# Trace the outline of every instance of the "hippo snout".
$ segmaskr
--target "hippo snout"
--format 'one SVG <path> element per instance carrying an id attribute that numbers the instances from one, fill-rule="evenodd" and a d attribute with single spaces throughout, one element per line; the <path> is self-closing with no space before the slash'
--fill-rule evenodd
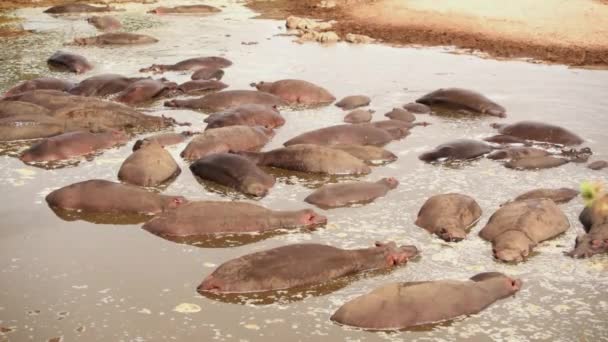
<path id="1" fill-rule="evenodd" d="M 501 250 L 495 250 L 494 253 L 495 258 L 501 261 L 508 263 L 517 263 L 523 261 L 524 257 L 523 253 L 521 251 L 513 249 L 505 249 Z"/>
<path id="2" fill-rule="evenodd" d="M 177 101 L 175 100 L 168 100 L 170 101 L 165 101 L 164 104 L 165 107 L 174 107 L 172 108 L 178 107 Z"/>
<path id="3" fill-rule="evenodd" d="M 309 226 L 313 226 L 325 224 L 327 223 L 327 217 L 316 213 L 312 211 L 307 211 L 303 216 L 302 220 L 303 220 L 304 225 Z"/>
<path id="4" fill-rule="evenodd" d="M 439 230 L 438 235 L 440 238 L 447 242 L 458 242 L 464 240 L 466 236 L 466 232 L 464 230 L 458 229 L 449 229 L 443 228 Z"/>

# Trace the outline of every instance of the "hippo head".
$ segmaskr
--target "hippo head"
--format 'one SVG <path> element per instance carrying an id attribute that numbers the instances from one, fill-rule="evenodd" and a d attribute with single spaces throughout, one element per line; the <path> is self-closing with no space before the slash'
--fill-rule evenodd
<path id="1" fill-rule="evenodd" d="M 140 69 L 139 72 L 144 72 L 161 73 L 165 71 L 166 67 L 165 65 L 155 64 L 154 64 L 149 67 Z"/>
<path id="2" fill-rule="evenodd" d="M 399 185 L 399 181 L 396 178 L 392 177 L 388 177 L 380 180 L 380 182 L 390 189 L 394 189 Z"/>
<path id="3" fill-rule="evenodd" d="M 165 7 L 158 7 L 156 8 L 151 10 L 146 13 L 161 15 L 167 13 L 167 8 Z"/>
<path id="4" fill-rule="evenodd" d="M 531 250 L 536 244 L 528 238 L 525 234 L 519 231 L 511 230 L 503 233 L 496 238 L 493 243 L 493 253 L 495 258 L 501 261 L 511 263 L 517 263 L 523 261 L 529 254 Z"/>
<path id="5" fill-rule="evenodd" d="M 269 92 L 273 84 L 273 82 L 267 82 L 261 81 L 257 83 L 251 83 L 250 85 L 251 87 L 255 87 L 257 90 L 265 92 Z"/>
<path id="6" fill-rule="evenodd" d="M 432 162 L 437 160 L 438 159 L 451 156 L 452 148 L 448 146 L 444 146 L 428 152 L 423 153 L 419 157 L 419 159 L 426 162 Z"/>
<path id="7" fill-rule="evenodd" d="M 574 250 L 566 254 L 574 258 L 588 258 L 596 254 L 604 253 L 608 253 L 608 233 L 605 233 L 603 237 L 602 234 L 587 234 L 578 236 L 575 242 Z"/>
<path id="8" fill-rule="evenodd" d="M 375 247 L 383 250 L 383 256 L 387 266 L 395 266 L 406 263 L 412 258 L 416 257 L 419 253 L 418 249 L 414 245 L 401 246 L 397 247 L 396 243 L 391 241 L 386 243 L 379 242 L 375 242 Z"/>
<path id="9" fill-rule="evenodd" d="M 247 182 L 245 179 L 244 183 L 245 185 L 245 189 L 244 189 L 246 193 L 251 194 L 258 197 L 263 197 L 267 195 L 268 191 L 268 187 L 259 182 Z"/>
<path id="10" fill-rule="evenodd" d="M 484 288 L 489 293 L 493 295 L 498 299 L 506 298 L 514 294 L 520 290 L 523 284 L 521 280 L 512 278 L 498 272 L 486 272 L 475 275 L 469 279 L 473 281 Z"/>
<path id="11" fill-rule="evenodd" d="M 308 227 L 312 227 L 325 224 L 327 223 L 327 217 L 319 214 L 310 209 L 306 209 L 304 210 L 298 211 L 296 216 L 297 222 L 297 226 Z"/>
<path id="12" fill-rule="evenodd" d="M 467 232 L 463 229 L 457 226 L 453 225 L 444 225 L 436 231 L 437 236 L 443 240 L 447 242 L 458 242 L 463 240 L 466 238 Z"/>
<path id="13" fill-rule="evenodd" d="M 494 151 L 486 156 L 488 157 L 486 158 L 496 160 L 508 158 L 508 154 L 507 150 L 496 150 L 498 151 Z"/>
<path id="14" fill-rule="evenodd" d="M 165 107 L 171 107 L 175 108 L 180 106 L 179 102 L 180 101 L 175 99 L 173 100 L 165 101 L 164 104 Z"/>
<path id="15" fill-rule="evenodd" d="M 185 197 L 181 196 L 163 196 L 162 200 L 162 204 L 163 210 L 167 210 L 174 209 L 178 207 L 183 204 L 187 203 L 188 201 Z"/>
<path id="16" fill-rule="evenodd" d="M 73 42 L 74 42 L 75 45 L 89 45 L 87 44 L 91 43 L 91 38 L 87 38 L 81 37 L 83 38 L 75 38 Z"/>

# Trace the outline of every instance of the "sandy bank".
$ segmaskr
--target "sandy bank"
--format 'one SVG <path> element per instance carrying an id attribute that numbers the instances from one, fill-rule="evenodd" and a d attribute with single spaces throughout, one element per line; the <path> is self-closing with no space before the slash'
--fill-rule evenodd
<path id="1" fill-rule="evenodd" d="M 374 1 L 338 0 L 334 8 L 320 8 L 316 0 L 251 0 L 249 6 L 268 17 L 283 18 L 289 14 L 339 20 L 335 30 L 340 34 L 353 33 L 365 34 L 388 43 L 426 45 L 445 45 L 479 51 L 496 57 L 517 58 L 529 58 L 550 62 L 581 66 L 608 66 L 608 7 L 605 1 L 591 0 L 512 0 L 507 2 L 480 0 L 378 0 Z"/>

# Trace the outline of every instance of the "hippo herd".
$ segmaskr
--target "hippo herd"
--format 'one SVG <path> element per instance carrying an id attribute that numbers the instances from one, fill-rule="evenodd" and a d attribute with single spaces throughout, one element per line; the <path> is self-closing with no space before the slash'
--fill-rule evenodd
<path id="1" fill-rule="evenodd" d="M 310 208 L 289 211 L 275 210 L 244 201 L 195 201 L 179 196 L 159 192 L 183 172 L 167 149 L 174 144 L 188 143 L 180 154 L 196 177 L 258 199 L 268 195 L 276 181 L 267 168 L 327 175 L 367 175 L 398 157 L 384 148 L 389 142 L 406 138 L 414 128 L 428 124 L 417 120 L 419 115 L 480 116 L 507 117 L 507 109 L 475 91 L 457 88 L 442 88 L 384 114 L 387 120 L 372 121 L 373 110 L 360 108 L 372 103 L 368 96 L 357 94 L 337 100 L 329 90 L 306 80 L 290 79 L 251 82 L 252 89 L 223 90 L 230 86 L 220 81 L 232 62 L 224 57 L 206 56 L 166 64 L 155 64 L 138 70 L 143 73 L 161 74 L 169 71 L 193 74 L 190 81 L 179 85 L 165 78 L 131 77 L 114 74 L 95 75 L 76 83 L 55 78 L 36 78 L 13 86 L 0 100 L 0 142 L 18 141 L 28 146 L 18 156 L 24 163 L 41 167 L 62 167 L 62 162 L 94 157 L 109 149 L 134 141 L 132 154 L 122 163 L 114 181 L 94 179 L 64 186 L 47 194 L 46 203 L 64 220 L 86 220 L 98 223 L 141 223 L 145 230 L 167 239 L 200 238 L 221 240 L 225 237 L 287 233 L 291 230 L 310 230 L 326 224 L 329 218 Z M 416 246 L 399 246 L 394 242 L 376 242 L 373 247 L 346 250 L 323 244 L 292 244 L 257 252 L 226 261 L 203 279 L 197 289 L 202 295 L 243 294 L 305 288 L 376 270 L 392 269 L 422 254 Z M 486 271 L 465 280 L 438 280 L 387 284 L 345 303 L 329 318 L 336 323 L 372 330 L 402 329 L 477 313 L 495 302 L 517 293 L 523 282 L 500 273 Z M 463 139 L 444 142 L 419 156 L 421 162 L 437 164 L 463 163 L 485 156 L 515 170 L 534 170 L 557 167 L 570 162 L 585 163 L 591 154 L 589 148 L 575 149 L 585 140 L 567 129 L 550 123 L 526 121 L 493 125 L 498 134 L 481 140 Z M 571 225 L 559 206 L 580 195 L 577 190 L 540 188 L 521 195 L 498 208 L 478 234 L 492 246 L 492 253 L 498 261 L 517 263 L 528 259 L 535 245 L 564 233 Z M 482 215 L 482 209 L 471 195 L 447 192 L 429 197 L 422 205 L 413 224 L 449 243 L 461 242 Z M 304 201 L 323 210 L 369 204 L 400 185 L 394 177 L 370 181 L 354 181 L 323 185 L 308 195 Z M 344 123 L 305 132 L 285 141 L 283 147 L 261 152 L 286 121 L 279 111 L 291 108 L 314 108 L 333 104 L 346 113 Z M 599 196 L 579 217 L 587 234 L 578 238 L 569 256 L 580 258 L 608 252 L 608 195 Z M 97 36 L 74 39 L 78 45 L 121 45 L 155 43 L 155 37 L 119 31 L 123 25 L 113 16 L 93 16 L 86 20 L 104 33 Z M 187 108 L 209 114 L 203 131 L 170 132 L 174 126 L 187 124 L 168 117 L 145 114 L 140 108 L 162 99 L 167 108 Z M 85 57 L 59 50 L 47 60 L 50 68 L 81 74 L 96 68 Z M 221 10 L 204 4 L 151 9 L 152 14 L 210 15 Z M 50 14 L 110 12 L 115 8 L 71 3 L 46 10 Z M 608 166 L 607 161 L 595 161 L 588 166 L 598 170 Z M 160 132 L 137 140 L 138 134 Z"/>

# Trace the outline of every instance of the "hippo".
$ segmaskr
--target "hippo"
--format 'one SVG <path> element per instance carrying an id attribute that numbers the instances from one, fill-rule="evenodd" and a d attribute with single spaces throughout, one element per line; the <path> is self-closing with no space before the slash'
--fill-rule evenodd
<path id="1" fill-rule="evenodd" d="M 269 189 L 273 187 L 275 183 L 275 178 L 269 175 L 248 159 L 239 155 L 228 153 L 216 153 L 199 159 L 190 166 L 191 171 L 197 176 L 202 179 L 211 181 L 237 190 L 247 195 L 262 197 L 266 196 Z"/>
<path id="2" fill-rule="evenodd" d="M 211 14 L 221 12 L 219 8 L 207 5 L 197 4 L 199 5 L 184 5 L 172 7 L 158 7 L 147 12 L 148 13 L 156 14 L 160 15 L 165 14 Z"/>
<path id="3" fill-rule="evenodd" d="M 196 109 L 208 112 L 218 112 L 242 105 L 247 104 L 254 104 L 270 106 L 283 106 L 287 104 L 280 98 L 271 94 L 258 91 L 244 90 L 225 90 L 215 93 L 209 94 L 200 98 L 181 100 L 169 100 L 163 104 L 168 107 L 174 107 Z"/>
<path id="4" fill-rule="evenodd" d="M 500 135 L 496 135 L 482 139 L 485 141 L 498 144 L 521 144 L 527 146 L 531 145 L 531 143 L 527 140 L 507 135 L 499 134 Z"/>
<path id="5" fill-rule="evenodd" d="M 197 136 L 191 141 L 181 153 L 181 157 L 187 160 L 196 160 L 211 154 L 233 151 L 256 151 L 268 143 L 275 133 L 271 130 L 257 126 L 256 127 L 242 126 L 231 126 L 208 130 Z"/>
<path id="6" fill-rule="evenodd" d="M 44 11 L 44 13 L 55 14 L 80 13 L 104 12 L 117 11 L 117 9 L 108 5 L 106 6 L 95 6 L 87 4 L 79 3 L 69 4 L 59 5 L 51 7 Z"/>
<path id="7" fill-rule="evenodd" d="M 424 153 L 419 156 L 419 159 L 426 162 L 433 162 L 439 160 L 437 159 L 445 158 L 449 161 L 463 161 L 477 158 L 492 151 L 492 147 L 488 144 L 479 141 L 468 139 L 459 139 L 442 144 L 438 146 L 433 150 Z"/>
<path id="8" fill-rule="evenodd" d="M 394 140 L 398 140 L 407 137 L 410 133 L 410 129 L 415 126 L 420 125 L 424 125 L 424 123 L 414 124 L 407 122 L 396 120 L 382 120 L 380 121 L 376 121 L 366 124 L 361 124 L 370 126 L 384 130 L 392 136 Z"/>
<path id="9" fill-rule="evenodd" d="M 343 305 L 329 318 L 339 324 L 371 330 L 396 330 L 451 320 L 463 316 L 477 314 L 495 302 L 513 295 L 521 289 L 522 281 L 497 272 L 487 272 L 478 274 L 465 281 L 451 280 L 420 281 L 400 283 L 393 283 L 382 286 L 364 295 L 354 298 Z"/>
<path id="10" fill-rule="evenodd" d="M 191 79 L 194 80 L 210 80 L 214 79 L 218 81 L 222 79 L 225 73 L 221 68 L 211 67 L 204 67 L 198 69 L 191 75 Z"/>
<path id="11" fill-rule="evenodd" d="M 30 80 L 24 81 L 13 87 L 8 90 L 4 95 L 4 97 L 8 97 L 21 94 L 22 93 L 35 90 L 54 90 L 64 92 L 68 91 L 74 87 L 74 83 L 70 81 L 66 80 L 49 77 L 43 77 Z"/>
<path id="12" fill-rule="evenodd" d="M 327 90 L 313 83 L 306 81 L 294 79 L 285 79 L 273 82 L 266 82 L 262 81 L 257 83 L 252 83 L 251 86 L 256 88 L 257 90 L 273 94 L 281 98 L 287 103 L 291 105 L 303 105 L 312 106 L 329 104 L 335 101 L 335 97 Z"/>
<path id="13" fill-rule="evenodd" d="M 249 254 L 226 262 L 221 265 L 202 281 L 197 290 L 201 292 L 228 293 L 248 293 L 281 290 L 323 283 L 342 277 L 372 270 L 387 269 L 406 263 L 410 259 L 418 256 L 418 249 L 411 245 L 398 247 L 395 242 L 382 243 L 376 242 L 375 247 L 351 250 L 342 249 L 326 245 L 308 243 L 294 244 L 283 246 Z M 272 270 L 271 278 L 260 270 Z"/>
<path id="14" fill-rule="evenodd" d="M 17 116 L 22 115 L 35 115 L 48 116 L 52 113 L 47 109 L 32 103 L 17 101 L 0 101 L 0 118 L 5 118 Z"/>
<path id="15" fill-rule="evenodd" d="M 396 188 L 399 183 L 396 179 L 392 178 L 383 178 L 375 182 L 368 182 L 364 181 L 333 184 L 328 184 L 324 185 L 306 197 L 304 201 L 323 209 L 328 209 L 342 207 L 356 204 L 369 203 L 380 197 L 384 196 L 391 190 Z"/>
<path id="16" fill-rule="evenodd" d="M 542 157 L 547 156 L 550 154 L 548 151 L 541 149 L 529 147 L 521 147 L 509 147 L 502 149 L 494 151 L 487 155 L 487 158 L 496 160 L 501 159 L 518 159 L 532 157 Z"/>
<path id="17" fill-rule="evenodd" d="M 516 201 L 532 199 L 545 198 L 553 200 L 555 203 L 560 204 L 567 203 L 569 202 L 580 194 L 580 192 L 574 189 L 568 188 L 558 188 L 554 189 L 550 188 L 540 188 L 533 190 L 529 191 L 518 196 L 513 200 Z"/>
<path id="18" fill-rule="evenodd" d="M 280 114 L 279 110 L 274 106 L 270 106 L 254 104 L 245 104 L 230 109 L 223 112 L 212 114 L 203 121 L 207 123 L 206 130 L 210 129 L 237 125 L 254 126 L 262 126 L 269 129 L 273 129 L 285 125 L 285 120 Z"/>
<path id="19" fill-rule="evenodd" d="M 199 57 L 183 60 L 177 63 L 168 65 L 164 64 L 154 64 L 149 67 L 140 69 L 139 72 L 144 72 L 163 73 L 167 71 L 181 71 L 198 70 L 202 68 L 216 68 L 221 69 L 226 68 L 232 65 L 231 61 L 225 58 L 216 56 L 210 56 L 208 57 Z"/>
<path id="20" fill-rule="evenodd" d="M 608 161 L 602 160 L 598 160 L 588 164 L 587 167 L 592 170 L 600 170 L 605 168 L 608 167 Z"/>
<path id="21" fill-rule="evenodd" d="M 608 195 L 604 194 L 593 201 L 591 205 L 584 208 L 579 218 L 587 234 L 576 237 L 574 249 L 566 254 L 575 258 L 588 258 L 594 255 L 608 252 Z"/>
<path id="22" fill-rule="evenodd" d="M 374 146 L 367 145 L 367 146 L 360 145 L 344 144 L 339 145 L 332 145 L 331 148 L 341 150 L 369 164 L 378 165 L 387 163 L 392 162 L 397 160 L 397 156 L 391 152 L 382 148 Z"/>
<path id="23" fill-rule="evenodd" d="M 557 236 L 565 232 L 571 226 L 565 214 L 561 211 L 554 201 L 546 198 L 534 198 L 530 199 L 517 201 L 505 204 L 492 215 L 478 235 L 485 240 L 492 242 L 494 258 L 504 262 L 520 262 L 527 258 L 534 246 L 541 242 Z"/>
<path id="24" fill-rule="evenodd" d="M 168 152 L 159 144 L 155 142 L 150 142 L 142 146 L 131 154 L 122 164 L 118 173 L 118 179 L 125 183 L 146 187 L 153 187 L 165 184 L 179 175 L 182 171 L 169 152 Z"/>
<path id="25" fill-rule="evenodd" d="M 466 236 L 469 229 L 476 224 L 481 216 L 482 212 L 481 208 L 473 198 L 466 195 L 455 193 L 447 193 L 433 196 L 427 199 L 419 211 L 415 224 L 419 227 L 423 228 L 430 232 L 435 234 L 446 242 L 457 242 L 463 240 Z"/>
<path id="26" fill-rule="evenodd" d="M 183 142 L 194 135 L 194 133 L 190 131 L 185 131 L 177 133 L 173 132 L 167 133 L 162 133 L 146 137 L 147 138 L 140 139 L 135 142 L 133 148 L 133 152 L 150 143 L 157 143 L 161 146 L 164 147 L 178 144 Z"/>
<path id="27" fill-rule="evenodd" d="M 131 78 L 116 74 L 99 74 L 101 75 L 96 75 L 83 80 L 75 86 L 69 90 L 69 93 L 73 95 L 99 97 L 104 97 L 122 92 L 130 85 L 135 82 L 146 79 L 144 78 Z"/>
<path id="28" fill-rule="evenodd" d="M 113 31 L 118 30 L 122 28 L 122 24 L 119 20 L 112 16 L 105 15 L 103 16 L 94 16 L 87 18 L 87 22 L 92 25 L 97 29 L 101 31 Z"/>
<path id="29" fill-rule="evenodd" d="M 498 129 L 499 133 L 521 139 L 564 145 L 580 145 L 585 141 L 574 133 L 562 127 L 541 122 L 531 121 L 522 121 L 512 124 L 493 124 L 492 127 Z"/>
<path id="30" fill-rule="evenodd" d="M 50 90 L 36 90 L 8 97 L 3 100 L 29 102 L 43 107 L 51 112 L 51 116 L 62 121 L 66 130 L 72 130 L 85 129 L 90 130 L 113 129 L 126 130 L 130 132 L 142 132 L 158 130 L 176 125 L 175 120 L 169 118 L 146 115 L 123 105 L 95 98 L 76 96 L 62 92 Z"/>
<path id="31" fill-rule="evenodd" d="M 369 105 L 371 103 L 371 99 L 367 96 L 363 95 L 354 95 L 345 97 L 339 101 L 334 105 L 345 110 L 352 110 L 361 107 Z"/>
<path id="32" fill-rule="evenodd" d="M 128 86 L 124 90 L 117 94 L 114 100 L 129 105 L 138 105 L 162 96 L 172 90 L 177 89 L 177 84 L 173 82 L 168 82 L 163 79 L 159 80 L 149 79 L 144 79 L 132 83 Z"/>
<path id="33" fill-rule="evenodd" d="M 192 201 L 178 207 L 174 210 L 166 211 L 146 223 L 142 228 L 157 235 L 171 237 L 200 236 L 209 235 L 262 232 L 280 229 L 314 228 L 327 222 L 327 218 L 309 209 L 293 211 L 279 211 L 271 210 L 261 206 L 245 202 L 231 201 Z"/>
<path id="34" fill-rule="evenodd" d="M 177 90 L 187 94 L 197 94 L 212 91 L 218 91 L 224 89 L 228 87 L 228 85 L 222 82 L 214 80 L 195 80 L 191 81 L 187 81 L 177 86 Z"/>
<path id="35" fill-rule="evenodd" d="M 111 130 L 99 133 L 93 133 L 86 131 L 80 131 L 70 132 L 47 138 L 29 148 L 21 154 L 20 159 L 25 163 L 37 162 L 60 161 L 91 154 L 119 145 L 125 144 L 129 138 L 123 131 Z"/>
<path id="36" fill-rule="evenodd" d="M 48 205 L 52 208 L 57 209 L 82 211 L 88 213 L 117 214 L 143 214 L 152 215 L 175 209 L 183 205 L 188 202 L 183 196 L 169 196 L 147 191 L 136 186 L 118 183 L 102 180 L 94 179 L 69 185 L 51 192 L 46 198 Z"/>
<path id="37" fill-rule="evenodd" d="M 593 151 L 588 147 L 584 147 L 579 149 L 573 148 L 562 148 L 559 154 L 562 157 L 566 158 L 568 161 L 578 163 L 586 163 L 593 153 Z"/>
<path id="38" fill-rule="evenodd" d="M 350 112 L 345 116 L 343 121 L 347 123 L 355 124 L 362 123 L 366 123 L 370 122 L 372 118 L 372 114 L 376 111 L 372 110 L 369 110 L 357 109 Z"/>
<path id="39" fill-rule="evenodd" d="M 4 142 L 22 140 L 45 138 L 55 136 L 64 133 L 65 129 L 65 125 L 63 121 L 44 114 L 23 114 L 21 115 L 16 115 L 0 118 L 0 141 Z"/>
<path id="40" fill-rule="evenodd" d="M 568 163 L 568 160 L 551 156 L 540 156 L 538 157 L 528 157 L 517 159 L 513 159 L 505 163 L 505 167 L 518 170 L 533 170 L 551 168 L 560 166 Z"/>
<path id="41" fill-rule="evenodd" d="M 100 46 L 107 45 L 127 45 L 150 44 L 157 43 L 158 39 L 150 36 L 141 34 L 120 32 L 114 33 L 106 33 L 96 36 L 91 37 L 75 38 L 73 43 L 76 45 L 96 45 Z"/>
<path id="42" fill-rule="evenodd" d="M 383 146 L 393 140 L 393 136 L 384 130 L 365 124 L 358 125 L 342 124 L 318 129 L 301 134 L 285 142 L 283 146 L 289 146 L 299 144 L 334 145 L 341 144 L 351 144 L 364 145 Z"/>
<path id="43" fill-rule="evenodd" d="M 84 57 L 79 55 L 66 52 L 62 51 L 56 51 L 47 61 L 47 63 L 52 70 L 65 71 L 72 72 L 78 74 L 85 73 L 93 69 L 93 65 Z"/>
<path id="44" fill-rule="evenodd" d="M 436 106 L 445 108 L 451 110 L 462 110 L 471 111 L 476 113 L 485 114 L 502 118 L 506 117 L 506 112 L 505 108 L 489 99 L 483 95 L 474 91 L 460 88 L 442 88 L 427 94 L 415 101 L 417 102 L 432 107 Z"/>
<path id="45" fill-rule="evenodd" d="M 389 119 L 394 120 L 409 122 L 412 122 L 416 120 L 416 117 L 412 113 L 407 110 L 399 108 L 394 108 L 389 112 L 387 112 L 384 116 L 388 117 Z"/>
<path id="46" fill-rule="evenodd" d="M 327 174 L 332 175 L 353 175 L 368 174 L 372 171 L 364 162 L 343 151 L 322 146 L 307 144 L 300 144 L 272 150 L 267 152 L 243 152 L 238 153 L 248 158 L 258 165 L 274 167 L 283 169 L 303 172 Z"/>
<path id="47" fill-rule="evenodd" d="M 408 103 L 406 104 L 401 107 L 411 113 L 418 114 L 427 114 L 431 113 L 431 108 L 424 104 L 420 103 L 412 102 L 414 103 Z"/>

